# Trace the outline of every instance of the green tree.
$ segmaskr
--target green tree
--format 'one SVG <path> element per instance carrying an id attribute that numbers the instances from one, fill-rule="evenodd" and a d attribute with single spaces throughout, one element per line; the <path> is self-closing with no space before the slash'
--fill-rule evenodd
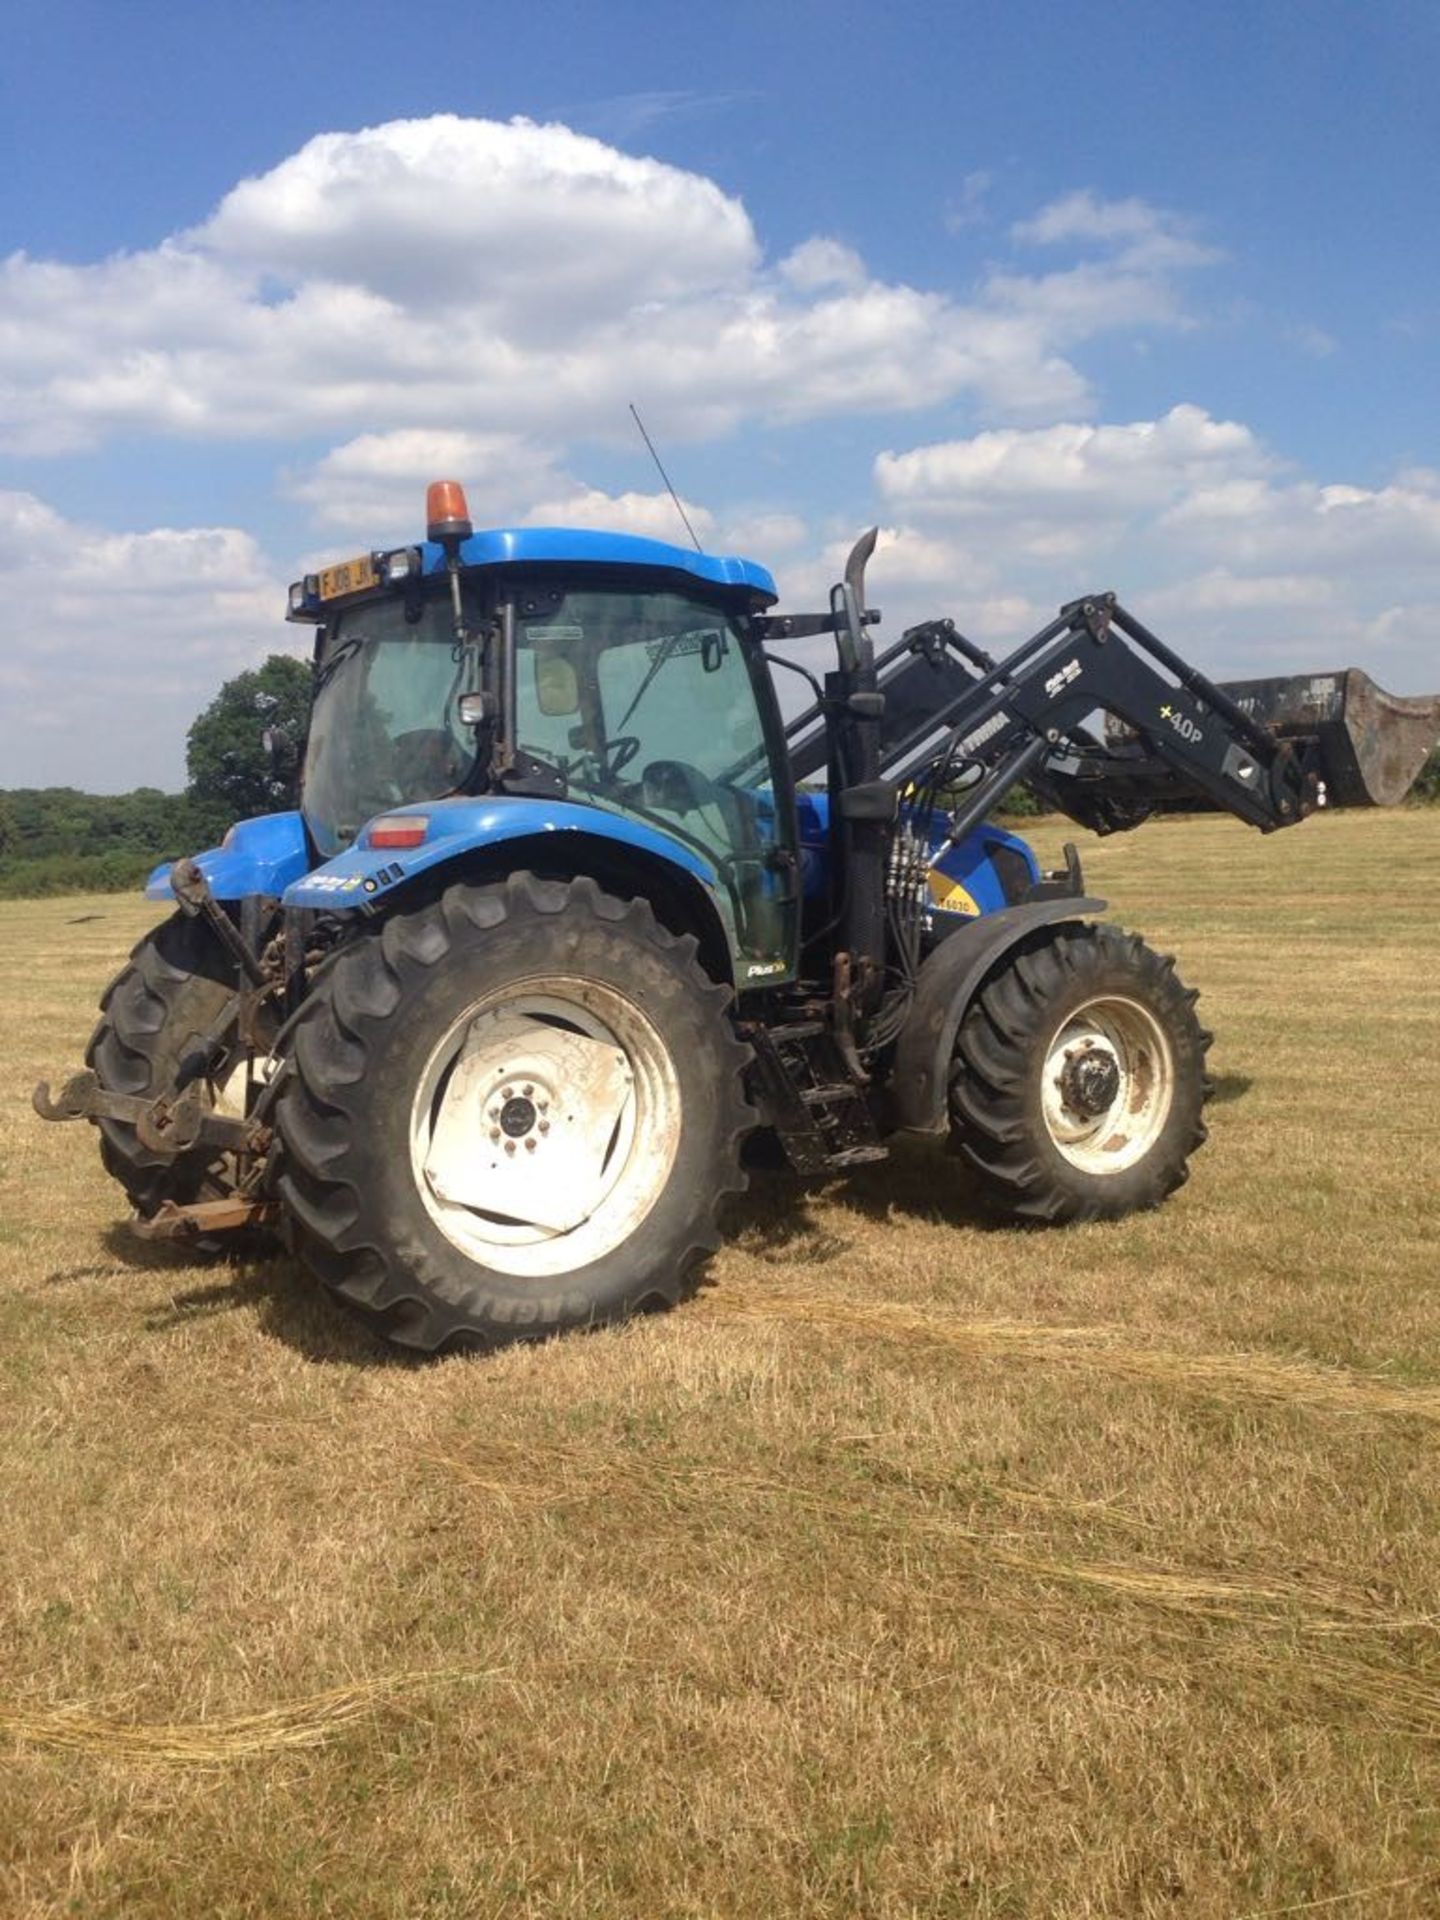
<path id="1" fill-rule="evenodd" d="M 4 797 L 0 795 L 0 858 L 15 851 L 19 846 L 20 830 L 14 812 Z"/>
<path id="2" fill-rule="evenodd" d="M 298 754 L 272 756 L 263 741 L 267 729 L 275 729 L 298 749 L 306 731 L 311 698 L 311 673 L 306 663 L 287 655 L 272 655 L 257 669 L 231 678 L 191 726 L 187 739 L 188 795 L 208 829 L 218 832 L 236 820 L 293 806 L 298 802 Z"/>

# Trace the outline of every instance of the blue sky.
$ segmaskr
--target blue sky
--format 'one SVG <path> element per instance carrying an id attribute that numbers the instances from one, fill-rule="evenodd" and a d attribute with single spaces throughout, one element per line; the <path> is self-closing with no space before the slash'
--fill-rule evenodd
<path id="1" fill-rule="evenodd" d="M 493 4 L 460 11 L 382 5 L 21 4 L 7 10 L 0 215 L 0 548 L 13 589 L 0 619 L 0 785 L 180 783 L 186 722 L 225 676 L 298 638 L 280 622 L 282 586 L 307 560 L 416 537 L 426 476 L 455 470 L 483 517 L 676 530 L 624 405 L 637 400 L 706 539 L 769 563 L 791 605 L 814 599 L 860 525 L 885 528 L 872 577 L 888 626 L 942 611 L 990 643 L 1021 637 L 1064 597 L 1109 585 L 1204 665 L 1237 672 L 1364 664 L 1399 691 L 1440 686 L 1440 264 L 1434 211 L 1440 180 L 1440 9 L 1414 4 L 731 6 Z"/>

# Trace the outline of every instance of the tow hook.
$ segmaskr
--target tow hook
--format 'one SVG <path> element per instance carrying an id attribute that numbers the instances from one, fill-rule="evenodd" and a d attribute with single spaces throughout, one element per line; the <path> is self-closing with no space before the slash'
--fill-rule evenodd
<path id="1" fill-rule="evenodd" d="M 94 1071 L 87 1069 L 71 1077 L 53 1098 L 48 1080 L 36 1085 L 31 1104 L 40 1118 L 49 1121 L 116 1119 L 133 1125 L 142 1145 L 158 1154 L 178 1155 L 201 1143 L 234 1152 L 263 1153 L 269 1143 L 270 1130 L 257 1122 L 216 1113 L 204 1104 L 201 1081 L 195 1081 L 175 1096 L 149 1100 L 104 1089 Z"/>

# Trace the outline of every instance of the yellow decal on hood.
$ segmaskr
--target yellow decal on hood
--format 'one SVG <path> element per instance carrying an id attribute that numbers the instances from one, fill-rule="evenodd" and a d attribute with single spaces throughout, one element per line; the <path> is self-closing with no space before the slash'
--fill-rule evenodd
<path id="1" fill-rule="evenodd" d="M 927 876 L 932 903 L 940 910 L 977 917 L 981 914 L 981 908 L 972 895 L 964 886 L 938 868 L 931 868 Z"/>

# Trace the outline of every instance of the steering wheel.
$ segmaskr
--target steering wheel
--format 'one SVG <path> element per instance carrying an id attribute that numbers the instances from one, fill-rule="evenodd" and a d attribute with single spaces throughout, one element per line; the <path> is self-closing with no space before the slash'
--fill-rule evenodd
<path id="1" fill-rule="evenodd" d="M 714 800 L 713 785 L 700 770 L 687 762 L 666 759 L 649 762 L 642 773 L 641 798 L 646 806 L 683 817 Z"/>
<path id="2" fill-rule="evenodd" d="M 642 743 L 638 736 L 631 735 L 618 735 L 606 740 L 603 758 L 605 776 L 614 779 L 628 766 L 641 749 Z"/>

